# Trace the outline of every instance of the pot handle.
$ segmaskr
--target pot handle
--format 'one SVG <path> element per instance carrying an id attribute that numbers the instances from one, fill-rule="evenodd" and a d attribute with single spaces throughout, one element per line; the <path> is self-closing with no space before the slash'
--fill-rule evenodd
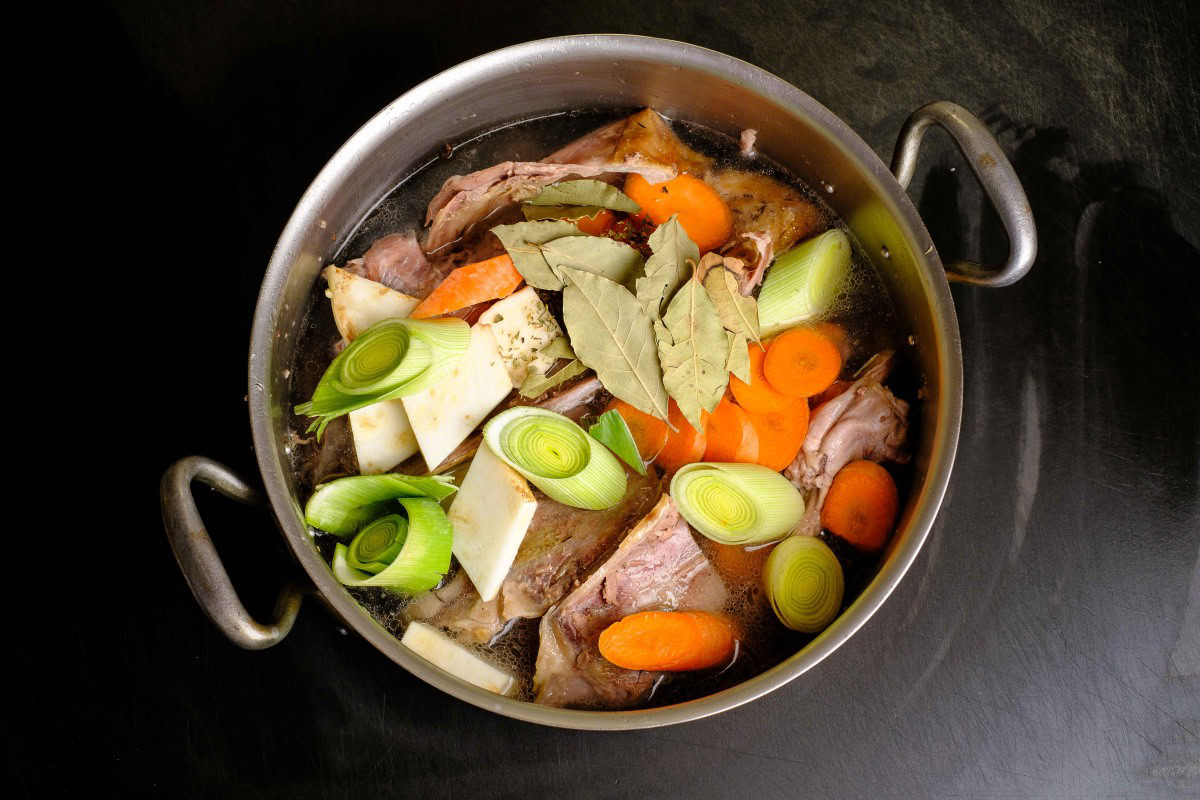
<path id="1" fill-rule="evenodd" d="M 1012 166 L 997 142 L 982 121 L 961 106 L 947 101 L 928 103 L 911 114 L 900 131 L 891 167 L 896 179 L 906 190 L 913 177 L 921 142 L 926 131 L 931 125 L 938 124 L 949 133 L 966 159 L 1003 223 L 1010 241 L 1010 252 L 1004 264 L 998 267 L 987 267 L 964 259 L 946 263 L 947 280 L 989 287 L 1002 287 L 1014 283 L 1029 271 L 1036 257 L 1037 235 L 1030 205 L 1023 188 Z"/>
<path id="2" fill-rule="evenodd" d="M 304 593 L 299 587 L 290 583 L 281 590 L 274 611 L 274 621 L 265 625 L 255 620 L 243 606 L 199 515 L 191 488 L 192 481 L 197 480 L 230 498 L 246 504 L 262 503 L 259 492 L 222 464 L 204 457 L 192 456 L 176 461 L 164 474 L 160 488 L 161 509 L 165 528 L 177 561 L 194 596 L 207 616 L 227 638 L 240 647 L 252 650 L 265 649 L 278 643 L 291 631 Z"/>

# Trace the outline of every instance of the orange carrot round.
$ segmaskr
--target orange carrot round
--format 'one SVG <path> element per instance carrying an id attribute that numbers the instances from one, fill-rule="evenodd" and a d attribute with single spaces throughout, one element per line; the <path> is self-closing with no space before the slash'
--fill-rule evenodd
<path id="1" fill-rule="evenodd" d="M 601 209 L 592 217 L 580 217 L 573 220 L 580 231 L 587 235 L 594 236 L 602 236 L 611 228 L 616 218 L 614 212 L 607 209 Z"/>
<path id="2" fill-rule="evenodd" d="M 509 255 L 505 254 L 491 259 L 466 265 L 453 270 L 411 313 L 410 318 L 419 319 L 441 315 L 487 301 L 507 297 L 520 285 L 523 279 L 515 267 Z"/>
<path id="3" fill-rule="evenodd" d="M 707 438 L 707 446 L 703 455 L 703 460 L 709 462 L 734 463 L 755 463 L 758 456 L 759 446 L 758 436 L 746 412 L 726 396 L 721 401 L 709 417 L 706 428 Z"/>
<path id="4" fill-rule="evenodd" d="M 861 551 L 868 553 L 878 552 L 886 543 L 894 527 L 899 506 L 898 490 L 890 474 L 880 465 L 868 460 L 858 460 L 845 465 L 836 473 L 821 512 L 821 523 L 823 527 L 849 542 Z"/>
<path id="5" fill-rule="evenodd" d="M 659 452 L 656 461 L 669 473 L 674 472 L 684 465 L 700 461 L 706 450 L 707 437 L 705 430 L 697 431 L 691 426 L 678 407 L 674 399 L 670 399 L 668 418 L 675 431 L 668 430 L 666 443 Z"/>
<path id="6" fill-rule="evenodd" d="M 704 669 L 726 664 L 733 655 L 736 636 L 733 626 L 723 617 L 703 611 L 647 611 L 630 615 L 604 629 L 599 638 L 599 649 L 602 656 L 617 666 L 633 670 L 666 671 L 683 671 Z"/>
<path id="7" fill-rule="evenodd" d="M 795 399 L 778 391 L 768 383 L 764 370 L 766 351 L 755 343 L 750 343 L 748 347 L 750 366 L 751 380 L 749 384 L 743 382 L 735 376 L 730 376 L 730 388 L 739 405 L 749 412 L 758 413 L 771 413 L 789 407 Z"/>
<path id="8" fill-rule="evenodd" d="M 616 410 L 625 421 L 644 461 L 653 461 L 659 454 L 667 443 L 669 430 L 665 422 L 632 406 L 619 398 L 614 398 L 604 410 Z"/>
<path id="9" fill-rule="evenodd" d="M 633 173 L 627 177 L 624 192 L 639 205 L 655 224 L 663 224 L 674 214 L 678 214 L 679 222 L 702 254 L 718 247 L 730 239 L 733 233 L 733 218 L 729 207 L 715 190 L 701 179 L 685 173 L 662 184 L 651 184 L 639 174 Z"/>
<path id="10" fill-rule="evenodd" d="M 749 414 L 749 419 L 756 432 L 759 447 L 756 462 L 775 471 L 781 471 L 793 462 L 800 450 L 807 432 L 810 416 L 807 399 L 792 399 L 791 405 L 782 410 L 766 414 Z"/>
<path id="11" fill-rule="evenodd" d="M 850 359 L 853 350 L 847 330 L 841 324 L 825 321 L 812 326 L 814 330 L 827 338 L 837 347 L 839 354 L 844 362 Z"/>
<path id="12" fill-rule="evenodd" d="M 795 328 L 780 335 L 771 342 L 764 363 L 764 372 L 767 380 L 774 389 L 793 397 L 807 397 L 818 394 L 826 389 L 837 379 L 842 367 L 842 359 L 837 346 L 825 336 L 811 328 Z"/>

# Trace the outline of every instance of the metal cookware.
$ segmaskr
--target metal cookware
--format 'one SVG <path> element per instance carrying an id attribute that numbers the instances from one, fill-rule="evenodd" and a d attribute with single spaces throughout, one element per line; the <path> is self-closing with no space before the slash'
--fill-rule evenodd
<path id="1" fill-rule="evenodd" d="M 934 102 L 915 111 L 901 130 L 891 171 L 848 126 L 812 98 L 777 77 L 730 56 L 683 43 L 642 37 L 596 35 L 539 40 L 480 56 L 429 79 L 390 104 L 354 134 L 332 158 L 300 200 L 275 249 L 264 278 L 254 320 L 249 359 L 249 400 L 254 443 L 266 495 L 283 535 L 312 585 L 283 590 L 271 623 L 256 622 L 240 603 L 194 505 L 190 485 L 196 479 L 239 501 L 254 502 L 259 492 L 220 464 L 200 457 L 185 458 L 170 468 L 161 483 L 164 522 L 181 569 L 203 610 L 234 643 L 253 650 L 273 646 L 289 633 L 304 593 L 316 594 L 342 620 L 399 665 L 431 685 L 482 708 L 535 723 L 582 729 L 625 729 L 667 725 L 708 716 L 748 702 L 792 680 L 829 655 L 857 631 L 890 595 L 920 550 L 940 506 L 954 460 L 963 401 L 960 335 L 947 279 L 991 287 L 1009 285 L 1030 270 L 1037 247 L 1033 221 L 1025 193 L 999 145 L 976 117 L 950 102 Z M 604 712 L 548 708 L 491 694 L 439 669 L 399 644 L 333 577 L 310 537 L 284 449 L 288 396 L 286 376 L 307 302 L 320 270 L 363 217 L 404 178 L 446 143 L 516 120 L 579 108 L 632 108 L 645 106 L 737 136 L 744 127 L 758 130 L 757 146 L 813 187 L 825 187 L 827 202 L 848 224 L 875 263 L 894 304 L 924 386 L 919 440 L 914 442 L 915 479 L 896 533 L 871 584 L 828 629 L 783 663 L 729 690 L 681 704 L 648 710 Z M 934 124 L 954 137 L 1007 229 L 1011 248 L 1006 263 L 994 268 L 966 262 L 943 264 L 905 189 L 913 175 L 922 136 Z"/>

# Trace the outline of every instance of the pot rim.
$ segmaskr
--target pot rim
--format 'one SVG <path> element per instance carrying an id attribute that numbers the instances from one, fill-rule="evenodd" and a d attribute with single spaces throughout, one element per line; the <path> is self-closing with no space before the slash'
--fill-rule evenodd
<path id="1" fill-rule="evenodd" d="M 394 100 L 356 131 L 325 165 L 298 202 L 273 251 L 255 309 L 249 361 L 249 401 L 253 441 L 261 474 L 275 517 L 294 554 L 329 607 L 364 638 L 415 677 L 472 705 L 528 722 L 571 729 L 614 730 L 650 728 L 700 719 L 743 705 L 786 684 L 823 660 L 862 627 L 894 590 L 923 546 L 942 502 L 953 465 L 962 414 L 963 372 L 958 324 L 941 261 L 911 200 L 875 152 L 845 123 L 817 101 L 779 77 L 739 59 L 692 44 L 643 36 L 594 33 L 534 40 L 478 56 L 431 77 Z M 272 384 L 272 349 L 284 286 L 305 236 L 318 221 L 323 200 L 365 152 L 370 152 L 397 120 L 411 119 L 460 85 L 556 51 L 584 50 L 616 59 L 632 59 L 670 64 L 718 77 L 758 94 L 823 128 L 872 185 L 877 197 L 911 245 L 929 298 L 934 329 L 943 333 L 938 342 L 937 409 L 929 468 L 905 535 L 861 594 L 831 626 L 782 663 L 732 688 L 684 703 L 643 710 L 592 711 L 551 708 L 493 694 L 444 671 L 404 647 L 340 585 L 313 546 L 296 497 L 290 491 L 274 433 L 278 411 L 273 412 L 266 387 Z"/>

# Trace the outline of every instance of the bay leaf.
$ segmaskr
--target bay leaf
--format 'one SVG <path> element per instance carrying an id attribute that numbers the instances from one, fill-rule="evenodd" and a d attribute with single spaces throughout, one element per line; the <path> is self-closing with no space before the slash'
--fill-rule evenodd
<path id="1" fill-rule="evenodd" d="M 539 194 L 528 202 L 535 206 L 594 206 L 635 214 L 641 210 L 637 203 L 614 186 L 594 179 L 580 179 L 555 183 L 543 188 Z"/>
<path id="2" fill-rule="evenodd" d="M 577 220 L 583 218 L 593 218 L 605 209 L 599 206 L 567 206 L 563 205 L 549 206 L 535 206 L 526 204 L 522 206 L 522 210 L 527 220 L 556 219 L 564 219 Z"/>
<path id="3" fill-rule="evenodd" d="M 637 298 L 647 316 L 653 321 L 660 320 L 676 291 L 691 275 L 700 257 L 698 248 L 680 224 L 676 215 L 672 215 L 668 220 L 657 227 L 648 240 L 653 254 L 645 262 L 644 275 L 638 277 L 635 283 Z"/>
<path id="4" fill-rule="evenodd" d="M 760 344 L 760 330 L 757 303 L 754 297 L 740 295 L 738 280 L 734 273 L 723 266 L 712 266 L 703 277 L 704 288 L 714 304 L 723 325 L 728 330 L 739 334 Z"/>
<path id="5" fill-rule="evenodd" d="M 576 355 L 565 337 L 557 336 L 538 351 L 538 354 L 550 357 L 557 359 L 562 358 L 568 358 L 575 359 Z"/>
<path id="6" fill-rule="evenodd" d="M 643 260 L 640 253 L 630 245 L 604 237 L 590 236 L 571 236 L 547 242 L 541 246 L 543 256 L 547 264 L 561 277 L 563 268 L 571 268 L 599 275 L 617 283 L 624 283 L 643 268 Z"/>
<path id="7" fill-rule="evenodd" d="M 598 378 L 610 393 L 643 411 L 666 421 L 668 417 L 668 397 L 663 382 L 652 325 L 633 294 L 623 286 L 598 275 L 564 266 L 562 272 L 567 281 L 563 294 L 563 314 L 572 346 L 581 361 L 596 372 Z"/>
<path id="8" fill-rule="evenodd" d="M 748 352 L 749 343 L 745 335 L 727 330 L 727 335 L 729 339 L 729 351 L 726 366 L 727 371 L 731 373 L 740 380 L 747 384 L 751 383 L 751 367 Z"/>
<path id="9" fill-rule="evenodd" d="M 587 371 L 587 367 L 577 359 L 573 359 L 556 372 L 548 376 L 531 372 L 526 378 L 518 392 L 523 396 L 531 399 L 539 397 L 562 383 Z"/>
<path id="10" fill-rule="evenodd" d="M 670 303 L 663 319 L 672 341 L 662 352 L 663 383 L 685 417 L 696 430 L 702 430 L 701 412 L 715 409 L 728 384 L 729 341 L 716 308 L 702 285 L 692 277 L 681 286 Z"/>
<path id="11" fill-rule="evenodd" d="M 542 289 L 559 290 L 564 287 L 561 278 L 547 262 L 540 247 L 548 242 L 568 237 L 585 236 L 574 223 L 562 220 L 540 220 L 493 227 L 490 231 L 497 236 L 513 261 L 515 267 L 529 285 Z"/>

